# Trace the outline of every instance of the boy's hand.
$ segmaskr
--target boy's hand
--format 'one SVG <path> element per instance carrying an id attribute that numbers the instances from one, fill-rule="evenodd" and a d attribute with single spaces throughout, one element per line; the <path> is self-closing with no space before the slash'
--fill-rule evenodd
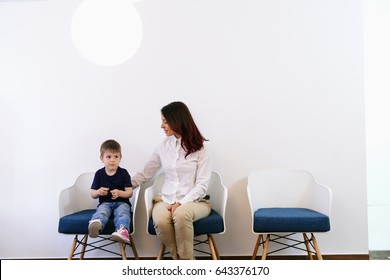
<path id="1" fill-rule="evenodd" d="M 116 189 L 110 191 L 111 193 L 112 198 L 113 200 L 117 199 L 120 195 L 120 190 Z"/>
<path id="2" fill-rule="evenodd" d="M 126 187 L 124 191 L 116 189 L 110 191 L 112 199 L 114 200 L 118 198 L 119 197 L 126 198 L 130 198 L 132 196 L 133 192 L 133 191 L 132 187 Z"/>
<path id="3" fill-rule="evenodd" d="M 98 191 L 99 196 L 104 196 L 108 195 L 109 188 L 101 187 Z"/>

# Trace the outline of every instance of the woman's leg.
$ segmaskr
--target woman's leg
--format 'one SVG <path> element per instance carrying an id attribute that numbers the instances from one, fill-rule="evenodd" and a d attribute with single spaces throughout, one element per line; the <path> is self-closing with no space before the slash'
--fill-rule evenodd
<path id="1" fill-rule="evenodd" d="M 193 226 L 193 222 L 210 215 L 211 209 L 209 202 L 194 202 L 192 203 L 186 203 L 178 207 L 175 211 L 173 215 L 174 226 L 175 232 L 177 249 L 177 253 L 180 259 L 194 259 L 193 245 L 194 231 Z"/>
<path id="2" fill-rule="evenodd" d="M 157 201 L 153 206 L 152 215 L 157 236 L 170 252 L 173 259 L 178 259 L 177 254 L 176 242 L 175 237 L 175 232 L 171 216 L 171 212 L 167 210 L 168 204 L 162 201 Z"/>

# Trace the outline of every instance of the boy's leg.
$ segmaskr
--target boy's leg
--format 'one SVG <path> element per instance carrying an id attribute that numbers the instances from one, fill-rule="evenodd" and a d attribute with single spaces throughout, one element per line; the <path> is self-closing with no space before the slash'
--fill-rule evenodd
<path id="1" fill-rule="evenodd" d="M 124 243 L 128 243 L 130 242 L 129 237 L 129 233 L 131 220 L 131 216 L 130 212 L 131 210 L 130 206 L 126 203 L 119 202 L 121 203 L 116 203 L 115 207 L 113 211 L 114 215 L 114 223 L 116 228 L 116 232 L 112 233 L 111 238 L 116 241 Z"/>
<path id="2" fill-rule="evenodd" d="M 131 210 L 130 206 L 126 203 L 122 202 L 118 203 L 116 203 L 116 207 L 113 210 L 114 218 L 114 222 L 116 229 L 117 230 L 119 230 L 123 225 L 126 229 L 130 230 L 131 216 Z"/>
<path id="3" fill-rule="evenodd" d="M 91 220 L 89 222 L 89 228 L 88 226 L 89 232 L 89 236 L 94 238 L 98 236 L 100 231 L 104 228 L 108 220 L 111 215 L 111 208 L 109 204 L 110 203 L 102 203 L 97 207 L 96 211 L 92 216 Z"/>

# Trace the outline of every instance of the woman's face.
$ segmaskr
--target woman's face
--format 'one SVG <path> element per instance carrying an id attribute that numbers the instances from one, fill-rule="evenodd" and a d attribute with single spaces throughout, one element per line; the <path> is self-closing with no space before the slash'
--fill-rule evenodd
<path id="1" fill-rule="evenodd" d="M 173 134 L 176 138 L 180 138 L 180 135 L 171 129 L 164 117 L 165 116 L 161 116 L 162 124 L 161 122 L 161 127 L 164 131 L 167 136 L 172 136 Z"/>

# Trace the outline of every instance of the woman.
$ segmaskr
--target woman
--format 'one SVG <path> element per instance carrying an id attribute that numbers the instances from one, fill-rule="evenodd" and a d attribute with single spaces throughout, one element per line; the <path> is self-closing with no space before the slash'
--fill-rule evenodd
<path id="1" fill-rule="evenodd" d="M 161 108 L 162 120 L 161 127 L 167 136 L 155 150 L 151 158 L 145 166 L 143 172 L 138 173 L 132 177 L 133 186 L 138 186 L 148 181 L 161 169 L 165 174 L 165 178 L 161 196 L 155 197 L 152 213 L 157 236 L 170 252 L 173 259 L 194 259 L 193 246 L 193 222 L 209 215 L 211 210 L 209 203 L 203 198 L 206 194 L 211 173 L 211 155 L 208 143 L 198 129 L 187 106 L 181 102 L 173 102 Z"/>

